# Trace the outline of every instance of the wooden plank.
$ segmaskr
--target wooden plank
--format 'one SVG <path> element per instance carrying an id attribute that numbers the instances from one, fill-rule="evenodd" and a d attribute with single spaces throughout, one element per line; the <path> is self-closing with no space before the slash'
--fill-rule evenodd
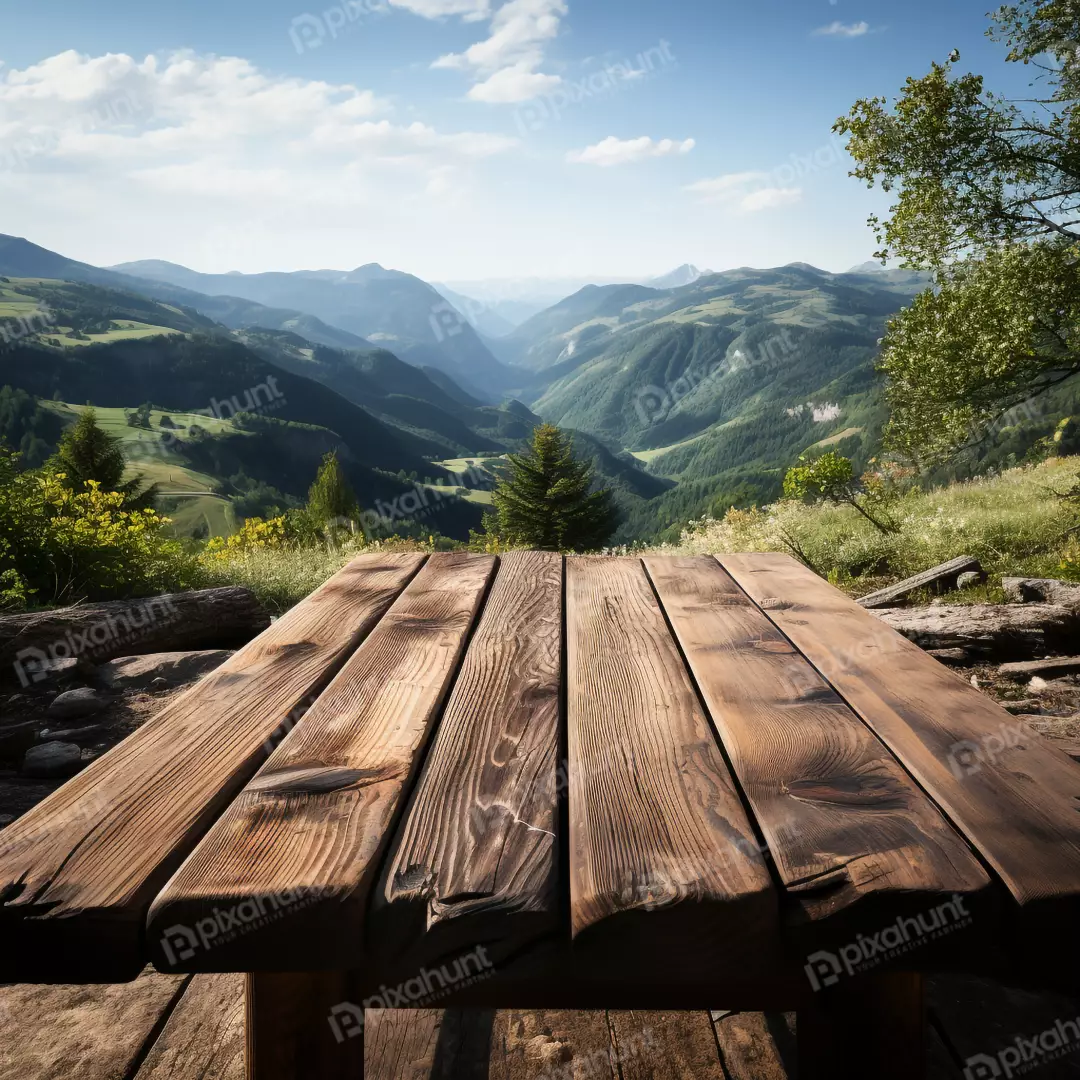
<path id="1" fill-rule="evenodd" d="M 386 957 L 411 957 L 402 964 L 409 971 L 484 941 L 494 964 L 532 939 L 554 932 L 559 924 L 557 813 L 562 621 L 562 560 L 557 554 L 518 551 L 502 557 L 499 571 L 410 803 L 378 904 L 371 915 L 372 938 Z"/>
<path id="2" fill-rule="evenodd" d="M 330 1022 L 334 1008 L 354 998 L 354 985 L 349 971 L 332 972 L 286 973 L 261 972 L 247 975 L 245 986 L 245 1080 L 297 1080 L 308 1077 L 324 1080 L 356 1080 L 364 1075 L 364 1026 L 341 1033 Z"/>
<path id="3" fill-rule="evenodd" d="M 567 563 L 568 732 L 571 917 L 575 951 L 582 958 L 581 979 L 603 966 L 607 978 L 624 977 L 632 983 L 713 976 L 752 956 L 755 971 L 767 971 L 778 943 L 777 900 L 753 831 L 639 559 L 571 558 Z"/>
<path id="4" fill-rule="evenodd" d="M 148 938 L 156 966 L 164 970 L 314 971 L 356 966 L 362 954 L 362 921 L 366 903 L 401 806 L 418 769 L 422 751 L 447 694 L 495 566 L 491 555 L 434 554 L 301 722 L 270 757 L 155 900 L 148 919 Z M 225 924 L 218 912 L 235 913 Z"/>
<path id="5" fill-rule="evenodd" d="M 1041 739 L 1027 738 L 1015 718 L 806 568 L 784 554 L 717 555 L 723 566 L 883 741 L 999 875 L 1026 915 L 1022 929 L 1036 936 L 1056 937 L 1057 950 L 1076 942 L 1080 927 L 1080 773 L 1066 756 Z"/>
<path id="6" fill-rule="evenodd" d="M 714 1024 L 721 1057 L 728 1080 L 787 1080 L 796 1076 L 795 1069 L 797 1062 L 795 1014 L 791 1013 L 731 1012 L 717 1019 Z"/>
<path id="7" fill-rule="evenodd" d="M 830 940 L 854 939 L 858 930 L 877 930 L 900 915 L 926 912 L 958 894 L 971 903 L 991 890 L 991 880 L 963 840 L 880 742 L 744 593 L 712 557 L 645 558 L 645 565 L 772 856 L 798 921 L 801 943 L 810 951 Z"/>
<path id="8" fill-rule="evenodd" d="M 1080 673 L 1080 656 L 1069 657 L 1047 657 L 1043 659 L 1031 661 L 1018 661 L 1001 664 L 998 669 L 998 675 L 1022 682 L 1036 676 L 1055 678 Z"/>
<path id="9" fill-rule="evenodd" d="M 363 1080 L 430 1080 L 437 1075 L 434 1071 L 444 1009 L 371 1009 L 365 1011 L 364 1040 L 364 1067 Z"/>
<path id="10" fill-rule="evenodd" d="M 939 590 L 956 587 L 956 580 L 961 573 L 972 572 L 981 573 L 981 565 L 978 559 L 968 556 L 961 556 L 860 598 L 857 603 L 865 608 L 886 607 L 900 602 L 913 592 L 921 588 L 935 588 Z"/>
<path id="11" fill-rule="evenodd" d="M 200 1080 L 243 1080 L 245 1037 L 244 975 L 239 974 L 194 975 L 138 1071 L 134 1080 L 180 1080 L 187 1077 Z"/>
<path id="12" fill-rule="evenodd" d="M 611 1035 L 606 1012 L 602 1010 L 539 1010 L 501 1010 L 496 1014 L 491 1043 L 490 1066 L 484 1080 L 615 1080 L 619 1075 L 611 1065 Z"/>
<path id="13" fill-rule="evenodd" d="M 620 1080 L 728 1080 L 719 1056 L 717 1042 L 709 1013 L 703 1010 L 681 1012 L 632 1010 L 608 1012 L 608 1024 L 611 1035 L 611 1051 L 612 1075 Z"/>
<path id="14" fill-rule="evenodd" d="M 422 555 L 361 555 L 308 598 L 129 737 L 0 833 L 0 918 L 12 947 L 0 950 L 0 981 L 106 981 L 132 979 L 142 967 L 144 920 L 150 901 L 184 857 L 269 753 L 270 742 L 290 725 L 373 626 L 423 563 Z"/>

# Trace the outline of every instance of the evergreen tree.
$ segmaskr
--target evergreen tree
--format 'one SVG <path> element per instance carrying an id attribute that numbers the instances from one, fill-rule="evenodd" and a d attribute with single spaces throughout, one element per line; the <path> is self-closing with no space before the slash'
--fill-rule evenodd
<path id="1" fill-rule="evenodd" d="M 342 524 L 346 521 L 355 522 L 359 520 L 359 506 L 357 498 L 342 469 L 335 450 L 325 455 L 314 482 L 309 491 L 307 509 L 313 520 L 319 525 Z"/>
<path id="2" fill-rule="evenodd" d="M 530 450 L 523 455 L 508 454 L 509 470 L 497 482 L 493 495 L 494 514 L 484 520 L 488 530 L 512 544 L 553 551 L 598 549 L 610 538 L 617 524 L 617 514 L 609 489 L 593 490 L 594 478 L 591 464 L 575 459 L 571 438 L 552 425 L 544 424 L 534 429 Z"/>
<path id="3" fill-rule="evenodd" d="M 126 481 L 122 479 L 128 462 L 119 439 L 108 434 L 97 423 L 94 408 L 88 407 L 83 410 L 75 424 L 65 431 L 49 464 L 55 472 L 64 474 L 66 486 L 76 490 L 82 489 L 88 481 L 96 481 L 102 490 L 117 492 L 125 496 L 125 507 L 131 509 L 143 509 L 149 507 L 159 491 L 156 484 L 141 491 L 143 479 L 141 474 Z"/>

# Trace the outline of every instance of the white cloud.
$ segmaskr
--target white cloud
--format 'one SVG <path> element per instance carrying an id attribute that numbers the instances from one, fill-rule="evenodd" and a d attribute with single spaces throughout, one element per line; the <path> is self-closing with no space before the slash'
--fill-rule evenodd
<path id="1" fill-rule="evenodd" d="M 686 190 L 699 195 L 701 202 L 723 204 L 746 213 L 752 213 L 798 203 L 802 197 L 802 189 L 797 187 L 779 187 L 772 184 L 770 173 L 749 171 L 740 173 L 726 174 L 715 178 L 702 180 L 687 186 Z"/>
<path id="2" fill-rule="evenodd" d="M 850 38 L 863 36 L 869 33 L 871 29 L 868 23 L 864 21 L 851 24 L 846 24 L 840 21 L 835 21 L 826 26 L 820 27 L 813 31 L 814 36 L 837 36 Z"/>
<path id="3" fill-rule="evenodd" d="M 467 22 L 483 20 L 490 15 L 490 0 L 388 0 L 391 6 L 400 8 L 428 19 L 435 19 L 453 16 L 460 16 Z"/>
<path id="4" fill-rule="evenodd" d="M 537 72 L 544 60 L 544 45 L 558 35 L 561 17 L 569 11 L 565 0 L 509 0 L 492 15 L 488 37 L 472 45 L 462 53 L 444 55 L 433 62 L 432 67 L 470 72 L 476 81 L 468 96 L 473 100 L 497 103 L 516 103 L 529 100 L 561 84 L 561 77 Z"/>
<path id="5" fill-rule="evenodd" d="M 669 139 L 656 141 L 646 136 L 634 139 L 621 140 L 614 136 L 609 136 L 597 144 L 567 154 L 567 162 L 609 167 L 638 162 L 653 158 L 676 154 L 686 154 L 694 148 L 695 140 L 691 138 L 680 142 Z"/>

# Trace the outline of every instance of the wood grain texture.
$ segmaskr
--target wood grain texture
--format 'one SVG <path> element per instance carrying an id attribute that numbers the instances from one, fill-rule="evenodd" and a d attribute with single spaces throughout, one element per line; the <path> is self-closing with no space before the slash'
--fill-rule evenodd
<path id="1" fill-rule="evenodd" d="M 881 739 L 989 863 L 1024 910 L 1021 930 L 1036 937 L 1057 936 L 1058 949 L 1080 938 L 1080 773 L 1066 756 L 1041 739 L 1021 737 L 1015 718 L 806 568 L 783 554 L 717 556 L 726 569 Z"/>
<path id="2" fill-rule="evenodd" d="M 611 1063 L 611 1035 L 605 1010 L 515 1010 L 497 1011 L 492 1038 L 490 1062 L 486 1080 L 618 1080 L 618 1073 Z"/>
<path id="3" fill-rule="evenodd" d="M 726 1077 L 730 1080 L 790 1080 L 796 1080 L 797 1053 L 795 1013 L 784 1014 L 753 1012 L 732 1012 L 713 1022 Z"/>
<path id="4" fill-rule="evenodd" d="M 718 1053 L 717 1042 L 709 1013 L 703 1010 L 680 1012 L 634 1011 L 610 1011 L 607 1016 L 611 1037 L 611 1058 L 617 1080 L 728 1080 Z"/>
<path id="5" fill-rule="evenodd" d="M 583 978 L 598 965 L 610 966 L 634 980 L 694 979 L 752 958 L 756 971 L 767 970 L 778 940 L 777 899 L 750 824 L 639 559 L 571 558 L 567 561 L 567 653 L 571 920 Z"/>
<path id="6" fill-rule="evenodd" d="M 490 555 L 438 554 L 431 557 L 304 718 L 274 752 L 155 900 L 147 923 L 153 960 L 161 969 L 314 971 L 356 966 L 362 954 L 363 912 L 398 812 L 419 767 L 422 749 L 440 712 L 496 563 Z M 199 947 L 183 957 L 168 942 L 178 940 L 177 927 L 201 927 L 219 911 L 253 912 L 252 904 L 260 913 L 215 935 L 210 947 Z"/>
<path id="7" fill-rule="evenodd" d="M 144 963 L 143 933 L 146 911 L 156 892 L 266 757 L 270 741 L 312 700 L 419 568 L 424 557 L 415 555 L 361 555 L 307 599 L 133 734 L 0 833 L 0 929 L 11 946 L 0 950 L 0 979 L 19 981 L 101 981 L 133 979 Z"/>
<path id="8" fill-rule="evenodd" d="M 355 1000 L 354 984 L 349 971 L 332 972 L 284 973 L 259 972 L 245 977 L 245 1078 L 249 1080 L 356 1080 L 364 1076 L 364 1032 L 362 1024 L 335 1028 L 330 1021 L 342 1004 Z"/>
<path id="9" fill-rule="evenodd" d="M 364 1043 L 364 1080 L 432 1080 L 444 1009 L 370 1009 L 365 1012 Z"/>
<path id="10" fill-rule="evenodd" d="M 504 557 L 408 808 L 371 923 L 372 944 L 389 957 L 408 955 L 412 969 L 484 941 L 495 963 L 530 940 L 554 931 L 559 923 L 557 818 L 562 616 L 562 557 L 544 552 L 516 552 Z"/>
<path id="11" fill-rule="evenodd" d="M 244 1059 L 245 1033 L 244 976 L 239 974 L 194 975 L 133 1080 L 239 1080 L 243 1080 L 245 1071 Z"/>
<path id="12" fill-rule="evenodd" d="M 804 946 L 810 951 L 838 938 L 852 939 L 857 931 L 877 929 L 902 913 L 926 911 L 957 893 L 969 900 L 991 890 L 991 880 L 963 840 L 879 741 L 710 555 L 684 558 L 646 558 L 646 567 L 780 874 Z"/>

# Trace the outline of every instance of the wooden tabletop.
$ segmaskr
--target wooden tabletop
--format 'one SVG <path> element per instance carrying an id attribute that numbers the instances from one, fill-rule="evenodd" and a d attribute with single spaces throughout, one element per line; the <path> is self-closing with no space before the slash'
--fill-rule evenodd
<path id="1" fill-rule="evenodd" d="M 602 1002 L 674 1003 L 679 988 L 816 977 L 886 962 L 970 965 L 1006 946 L 1054 965 L 1080 944 L 1080 767 L 1009 714 L 800 564 L 781 554 L 614 559 L 521 552 L 505 554 L 363 555 L 244 649 L 0 835 L 0 981 L 107 981 L 133 978 L 149 957 L 162 971 L 362 971 L 373 988 L 471 956 L 483 976 L 498 971 L 528 1005 L 529 987 L 546 984 L 544 1004 L 588 1004 L 590 980 Z"/>

